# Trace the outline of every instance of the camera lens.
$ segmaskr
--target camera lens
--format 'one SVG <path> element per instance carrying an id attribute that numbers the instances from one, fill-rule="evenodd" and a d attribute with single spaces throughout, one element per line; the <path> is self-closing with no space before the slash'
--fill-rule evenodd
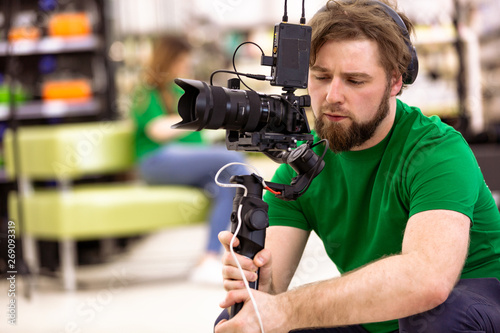
<path id="1" fill-rule="evenodd" d="M 188 129 L 198 131 L 202 129 L 223 129 L 248 132 L 257 131 L 261 129 L 271 120 L 281 122 L 281 117 L 279 116 L 282 112 L 279 101 L 274 98 L 267 96 L 262 96 L 256 92 L 243 90 L 234 90 L 216 86 L 211 86 L 201 81 L 182 79 L 176 79 L 175 82 L 185 91 L 184 95 L 180 98 L 178 106 L 178 112 L 182 118 L 181 122 L 172 126 L 173 128 Z"/>

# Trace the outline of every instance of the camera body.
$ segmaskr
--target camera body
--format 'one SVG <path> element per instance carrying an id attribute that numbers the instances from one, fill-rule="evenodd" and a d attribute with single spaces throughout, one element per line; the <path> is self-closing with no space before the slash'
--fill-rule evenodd
<path id="1" fill-rule="evenodd" d="M 310 106 L 310 98 L 308 95 L 302 96 L 296 96 L 292 93 L 285 93 L 281 97 L 261 95 L 261 109 L 264 113 L 269 115 L 264 122 L 260 123 L 264 126 L 254 131 L 226 130 L 226 146 L 228 150 L 257 151 L 259 152 L 288 150 L 290 148 L 296 148 L 297 141 L 306 141 L 312 139 L 312 137 L 304 108 Z M 272 100 L 267 99 L 271 97 Z"/>
<path id="2" fill-rule="evenodd" d="M 312 137 L 304 108 L 310 106 L 310 96 L 296 96 L 294 93 L 297 88 L 306 88 L 308 81 L 309 58 L 311 37 L 311 27 L 303 25 L 280 23 L 275 26 L 272 56 L 262 56 L 261 65 L 271 66 L 271 85 L 283 87 L 283 93 L 279 95 L 271 95 L 261 94 L 251 90 L 239 90 L 239 82 L 231 79 L 228 88 L 210 85 L 202 81 L 179 79 L 174 80 L 185 92 L 179 101 L 178 108 L 182 121 L 172 126 L 174 128 L 195 130 L 210 129 L 226 129 L 226 147 L 230 150 L 257 151 L 261 152 L 287 150 L 297 147 L 297 141 L 311 141 Z"/>

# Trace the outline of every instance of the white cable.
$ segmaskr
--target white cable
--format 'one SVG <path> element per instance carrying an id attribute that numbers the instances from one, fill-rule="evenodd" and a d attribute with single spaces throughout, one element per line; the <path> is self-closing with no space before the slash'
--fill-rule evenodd
<path id="1" fill-rule="evenodd" d="M 231 255 L 236 263 L 239 271 L 241 275 L 246 289 L 247 289 L 255 311 L 260 327 L 261 333 L 265 333 L 260 313 L 257 304 L 243 270 L 238 260 L 234 251 L 234 242 L 240 230 L 242 223 L 241 213 L 242 209 L 241 203 L 238 208 L 237 217 L 238 215 L 238 223 L 232 238 L 229 246 Z M 228 167 L 234 165 L 241 165 L 249 167 L 254 170 L 256 174 L 260 177 L 259 173 L 253 166 L 243 163 L 238 162 L 234 162 L 225 165 L 218 171 L 215 177 L 215 181 L 218 186 L 225 187 L 238 187 L 244 189 L 244 196 L 246 196 L 248 191 L 244 185 L 240 184 L 232 184 L 222 183 L 217 180 L 221 172 Z M 263 180 L 263 184 L 265 188 L 265 183 Z"/>

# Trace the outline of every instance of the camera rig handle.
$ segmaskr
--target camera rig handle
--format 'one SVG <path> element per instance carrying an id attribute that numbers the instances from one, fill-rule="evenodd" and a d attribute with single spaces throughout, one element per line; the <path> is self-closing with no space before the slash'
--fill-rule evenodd
<path id="1" fill-rule="evenodd" d="M 263 152 L 275 162 L 288 164 L 297 172 L 297 176 L 293 178 L 290 185 L 267 182 L 263 182 L 261 177 L 254 174 L 248 175 L 231 177 L 230 183 L 243 185 L 246 189 L 246 196 L 244 188 L 238 187 L 233 202 L 233 210 L 231 214 L 231 233 L 235 233 L 241 216 L 241 225 L 238 233 L 239 245 L 233 250 L 237 253 L 254 260 L 255 255 L 265 247 L 266 228 L 269 226 L 268 205 L 261 199 L 264 188 L 272 190 L 276 197 L 288 201 L 295 200 L 305 192 L 314 178 L 321 172 L 324 166 L 323 157 L 320 157 L 313 152 L 311 143 L 306 143 L 292 151 L 282 152 Z M 244 303 L 237 303 L 231 307 L 230 315 L 232 319 L 241 309 Z M 258 289 L 258 279 L 248 284 L 251 288 Z M 238 214 L 241 205 L 241 214 Z"/>
<path id="2" fill-rule="evenodd" d="M 268 216 L 268 206 L 262 199 L 263 186 L 262 179 L 254 174 L 250 175 L 238 176 L 231 177 L 230 183 L 243 185 L 247 190 L 246 197 L 243 188 L 238 187 L 233 202 L 233 210 L 231 216 L 231 232 L 235 234 L 238 224 L 239 214 L 237 214 L 241 205 L 241 226 L 238 233 L 239 245 L 234 248 L 235 252 L 251 259 L 260 251 L 264 248 L 266 229 L 269 225 Z M 243 303 L 237 303 L 231 307 L 230 316 L 233 317 L 241 310 Z M 248 283 L 252 289 L 258 289 L 258 281 Z"/>

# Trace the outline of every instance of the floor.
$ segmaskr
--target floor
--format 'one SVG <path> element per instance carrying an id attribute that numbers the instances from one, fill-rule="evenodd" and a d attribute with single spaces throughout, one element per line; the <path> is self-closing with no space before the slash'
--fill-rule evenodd
<path id="1" fill-rule="evenodd" d="M 223 299 L 225 292 L 221 286 L 210 286 L 194 284 L 186 281 L 187 274 L 201 252 L 206 233 L 205 226 L 192 226 L 161 232 L 147 237 L 125 254 L 106 264 L 78 268 L 79 289 L 73 292 L 63 291 L 57 278 L 39 277 L 30 300 L 23 296 L 29 286 L 27 280 L 19 277 L 16 281 L 17 326 L 9 325 L 5 316 L 9 299 L 7 295 L 8 284 L 5 279 L 0 282 L 0 303 L 3 309 L 0 313 L 0 332 L 44 333 L 157 332 L 175 333 L 180 332 L 211 332 L 214 320 L 221 311 L 217 304 Z M 296 275 L 292 282 L 292 286 L 330 277 L 338 274 L 335 268 L 328 259 L 319 240 L 314 235 L 309 242 Z"/>
<path id="2" fill-rule="evenodd" d="M 207 230 L 205 225 L 199 225 L 167 230 L 150 235 L 137 242 L 124 253 L 114 257 L 105 264 L 84 266 L 77 268 L 78 290 L 71 292 L 64 291 L 58 279 L 52 277 L 42 276 L 31 282 L 19 275 L 16 280 L 16 326 L 9 325 L 6 318 L 10 299 L 8 295 L 9 284 L 6 279 L 0 280 L 0 332 L 39 333 L 82 333 L 145 332 L 186 333 L 212 332 L 213 322 L 221 310 L 217 304 L 224 298 L 225 292 L 221 286 L 200 285 L 187 281 L 188 272 L 195 265 L 203 250 Z M 337 270 L 328 259 L 318 238 L 313 235 L 308 244 L 300 265 L 290 286 L 294 286 L 338 275 Z M 264 179 L 270 179 L 274 167 L 265 160 L 258 160 L 251 164 L 260 170 Z M 24 295 L 31 291 L 29 298 Z"/>

